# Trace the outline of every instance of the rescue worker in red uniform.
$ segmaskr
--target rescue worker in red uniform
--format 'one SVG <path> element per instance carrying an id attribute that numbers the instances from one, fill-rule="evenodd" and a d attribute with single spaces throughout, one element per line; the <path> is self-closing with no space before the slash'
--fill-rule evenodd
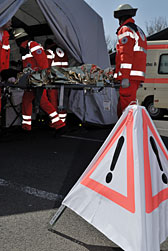
<path id="1" fill-rule="evenodd" d="M 17 44 L 20 48 L 21 56 L 22 54 L 22 59 L 23 69 L 29 67 L 33 70 L 37 71 L 40 70 L 47 69 L 48 67 L 48 62 L 47 57 L 43 48 L 40 44 L 34 41 L 31 41 L 30 38 L 23 28 L 16 28 L 13 34 Z M 35 91 L 33 90 L 26 90 L 24 93 L 22 103 L 22 128 L 25 130 L 29 131 L 31 130 L 32 120 L 32 102 L 35 98 Z M 46 90 L 43 90 L 43 91 L 40 102 L 40 106 L 49 116 L 51 120 L 51 122 L 50 126 L 56 129 L 59 129 L 65 126 L 65 124 L 59 117 L 59 116 L 54 107 L 48 100 Z"/>
<path id="2" fill-rule="evenodd" d="M 10 51 L 9 36 L 9 32 L 8 32 L 11 27 L 11 20 L 8 21 L 8 22 L 1 27 L 0 28 L 0 72 L 9 68 Z M 0 89 L 0 113 L 1 111 L 1 87 Z"/>
<path id="3" fill-rule="evenodd" d="M 68 57 L 66 52 L 61 48 L 57 46 L 55 42 L 51 39 L 47 39 L 45 42 L 44 46 L 46 54 L 48 59 L 49 67 L 51 67 L 53 66 L 67 68 L 68 66 Z M 54 106 L 57 111 L 58 111 L 58 91 L 57 89 L 53 89 L 51 90 L 47 90 L 47 94 L 50 101 Z M 67 114 L 65 110 L 61 110 L 63 111 L 59 111 L 59 117 L 63 120 L 61 121 L 65 122 Z"/>
<path id="4" fill-rule="evenodd" d="M 116 67 L 114 77 L 117 81 L 120 81 L 119 97 L 117 111 L 119 118 L 123 111 L 132 101 L 136 101 L 136 93 L 139 86 L 141 82 L 144 82 L 146 68 L 146 64 L 147 44 L 146 37 L 144 33 L 141 28 L 136 25 L 134 20 L 132 17 L 136 15 L 137 9 L 133 8 L 128 4 L 123 4 L 118 6 L 118 7 L 114 12 L 114 18 L 118 18 L 120 27 L 118 28 L 117 33 L 118 40 L 116 48 Z"/>

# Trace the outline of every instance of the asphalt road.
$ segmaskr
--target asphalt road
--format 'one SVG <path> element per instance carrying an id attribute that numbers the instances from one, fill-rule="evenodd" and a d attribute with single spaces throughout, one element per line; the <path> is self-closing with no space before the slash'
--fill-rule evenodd
<path id="1" fill-rule="evenodd" d="M 31 135 L 25 135 L 18 129 L 3 132 L 0 141 L 0 152 L 1 158 L 0 167 L 0 251 L 83 251 L 88 250 L 91 251 L 120 251 L 122 250 L 109 240 L 101 233 L 69 209 L 65 210 L 52 229 L 50 229 L 48 224 L 60 205 L 61 201 L 86 168 L 110 132 L 112 128 L 98 128 L 78 127 L 75 125 L 74 130 L 60 137 L 56 137 L 53 131 L 43 128 L 35 128 Z M 168 240 L 161 245 L 162 250 L 168 250 Z M 163 137 L 164 142 L 168 148 L 167 138 Z"/>

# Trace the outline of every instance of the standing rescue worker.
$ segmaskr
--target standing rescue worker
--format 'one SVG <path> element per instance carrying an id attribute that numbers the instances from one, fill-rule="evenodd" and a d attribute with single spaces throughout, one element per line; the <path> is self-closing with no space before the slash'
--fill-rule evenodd
<path id="1" fill-rule="evenodd" d="M 48 59 L 49 67 L 54 67 L 52 66 L 67 68 L 68 66 L 68 57 L 66 52 L 61 48 L 57 46 L 55 42 L 51 39 L 47 39 L 45 42 L 44 46 L 46 54 Z M 58 91 L 57 89 L 53 89 L 51 90 L 47 90 L 47 94 L 50 101 L 58 112 Z M 59 111 L 59 117 L 63 120 L 61 121 L 65 122 L 67 114 L 65 110 L 61 110 L 63 111 Z"/>
<path id="2" fill-rule="evenodd" d="M 11 27 L 11 20 L 8 21 L 8 22 L 1 27 L 0 28 L 0 72 L 9 68 L 10 51 L 9 36 L 9 31 Z M 1 87 L 0 89 L 0 114 L 1 112 Z"/>
<path id="3" fill-rule="evenodd" d="M 139 86 L 141 82 L 144 82 L 146 68 L 146 64 L 147 44 L 146 37 L 144 33 L 141 28 L 136 25 L 133 18 L 136 14 L 137 9 L 133 8 L 128 4 L 123 4 L 118 6 L 118 7 L 114 12 L 114 18 L 118 18 L 120 26 L 117 31 L 117 36 L 118 40 L 116 48 L 116 67 L 114 77 L 117 81 L 120 81 L 119 97 L 117 111 L 118 117 L 120 117 L 123 111 L 132 101 L 136 101 L 136 93 Z"/>
<path id="4" fill-rule="evenodd" d="M 22 56 L 22 59 L 23 69 L 29 67 L 33 70 L 37 71 L 40 70 L 47 69 L 48 67 L 48 62 L 47 57 L 42 46 L 38 43 L 34 41 L 33 42 L 23 28 L 17 28 L 14 32 L 14 37 L 18 46 L 20 47 L 20 51 Z M 35 90 L 25 90 L 23 97 L 22 104 L 22 128 L 29 131 L 31 130 L 32 120 L 32 102 L 35 98 Z M 51 122 L 50 126 L 56 129 L 59 129 L 65 126 L 65 124 L 59 117 L 59 116 L 54 107 L 48 100 L 46 90 L 43 90 L 43 91 L 40 102 L 40 106 L 49 116 L 51 120 Z"/>

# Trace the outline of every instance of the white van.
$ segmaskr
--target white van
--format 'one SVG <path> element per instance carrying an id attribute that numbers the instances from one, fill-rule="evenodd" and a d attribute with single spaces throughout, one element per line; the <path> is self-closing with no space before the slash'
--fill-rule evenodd
<path id="1" fill-rule="evenodd" d="M 141 88 L 139 88 L 137 94 L 137 98 L 139 102 L 139 104 L 144 105 L 153 119 L 157 119 L 161 118 L 166 114 L 168 113 L 168 40 L 162 40 L 164 41 L 159 40 L 161 41 L 148 41 L 147 59 L 147 63 L 145 79 L 144 83 L 143 83 Z"/>

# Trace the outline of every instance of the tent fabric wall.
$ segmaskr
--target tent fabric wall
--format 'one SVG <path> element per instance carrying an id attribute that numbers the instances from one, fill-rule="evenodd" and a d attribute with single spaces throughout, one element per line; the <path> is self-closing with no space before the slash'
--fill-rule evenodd
<path id="1" fill-rule="evenodd" d="M 80 64 L 94 64 L 103 69 L 110 67 L 110 62 L 105 39 L 102 18 L 83 0 L 9 0 L 0 0 L 0 26 L 4 25 L 6 22 L 14 16 L 21 21 L 22 25 L 26 25 L 29 30 L 38 24 L 42 24 L 46 21 L 51 29 L 58 43 Z M 116 117 L 116 112 L 111 107 L 112 101 L 116 100 L 116 94 L 105 88 L 108 94 L 108 98 L 100 93 L 98 93 L 85 97 L 83 93 L 74 90 L 73 94 L 79 97 L 80 99 L 85 101 L 85 109 L 82 111 L 82 103 L 79 104 L 82 113 L 85 118 L 85 121 L 101 124 L 106 124 L 113 123 L 113 118 Z M 75 104 L 72 94 L 68 102 L 73 101 L 74 112 L 76 112 Z M 107 102 L 110 106 L 107 107 Z"/>
<path id="2" fill-rule="evenodd" d="M 36 11 L 36 8 L 33 8 L 33 2 L 38 4 L 54 34 L 59 43 L 81 64 L 86 63 L 99 65 L 98 66 L 103 69 L 109 67 L 110 63 L 105 40 L 102 18 L 90 7 L 87 4 L 84 0 L 35 0 L 31 0 L 32 4 L 32 12 Z M 6 23 L 11 17 L 15 15 L 20 6 L 24 9 L 24 4 L 27 0 L 0 0 L 0 26 Z"/>
<path id="3" fill-rule="evenodd" d="M 0 0 L 0 27 L 2 26 L 13 17 L 18 9 L 25 1 L 26 0 Z"/>
<path id="4" fill-rule="evenodd" d="M 83 122 L 94 124 L 103 125 L 111 125 L 116 123 L 118 119 L 117 112 L 118 95 L 116 90 L 114 88 L 110 88 L 106 87 L 101 90 L 101 91 L 96 89 L 98 88 L 94 88 L 91 90 L 71 90 L 69 98 L 68 109 L 72 112 Z"/>
<path id="5" fill-rule="evenodd" d="M 95 64 L 104 69 L 109 67 L 110 63 L 107 51 L 107 47 L 104 36 L 104 32 L 102 18 L 90 7 L 82 0 L 67 0 L 37 0 L 41 9 L 47 20 L 55 36 L 67 51 L 69 51 L 74 58 L 80 63 Z"/>
<path id="6" fill-rule="evenodd" d="M 65 3 L 61 3 L 61 1 L 57 0 L 49 1 L 37 0 L 41 9 L 49 24 L 56 38 L 60 43 L 66 50 L 71 52 L 71 54 L 79 63 L 83 63 L 82 57 L 82 53 L 78 36 L 79 36 L 79 32 L 76 31 L 77 27 L 73 25 L 73 16 L 69 18 L 67 12 L 69 11 L 64 4 Z"/>

